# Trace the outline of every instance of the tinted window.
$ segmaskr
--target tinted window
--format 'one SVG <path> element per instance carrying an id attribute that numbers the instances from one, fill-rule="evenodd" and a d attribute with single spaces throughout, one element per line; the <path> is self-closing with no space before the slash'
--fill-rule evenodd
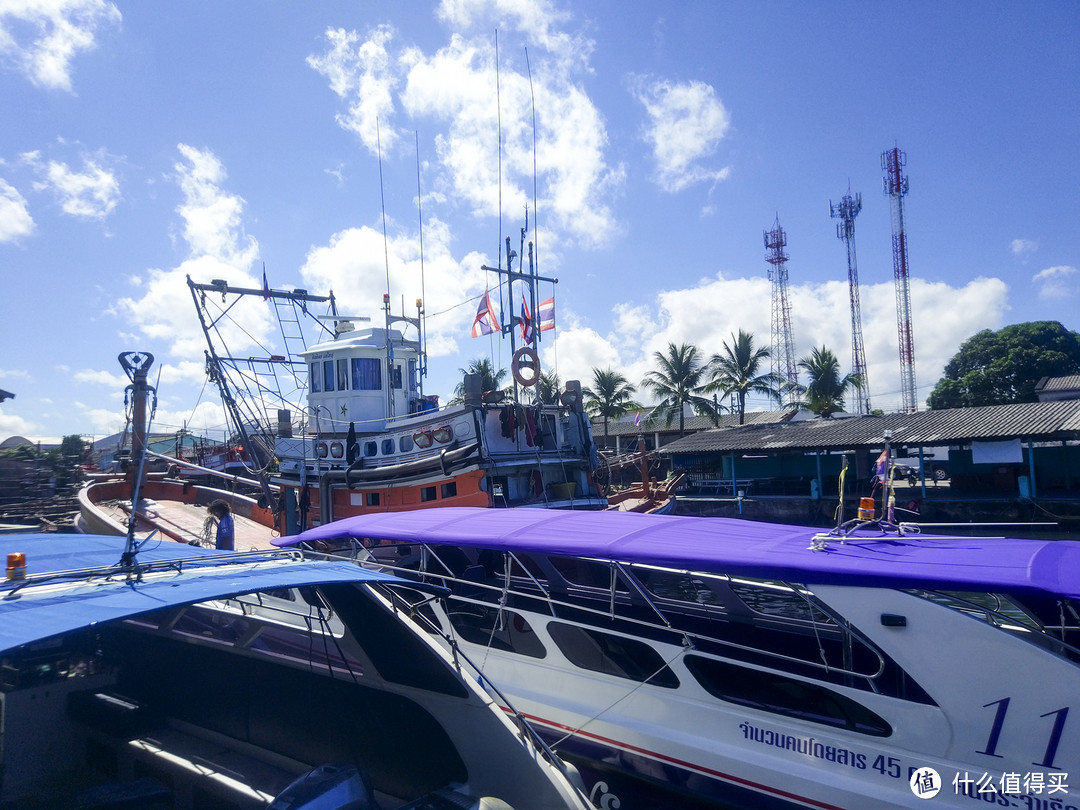
<path id="1" fill-rule="evenodd" d="M 719 699 L 739 705 L 874 736 L 890 736 L 891 728 L 885 720 L 857 702 L 828 688 L 788 677 L 780 673 L 757 670 L 689 654 L 685 659 L 687 668 L 708 692 Z"/>
<path id="2" fill-rule="evenodd" d="M 525 618 L 516 612 L 476 604 L 454 602 L 451 607 L 450 620 L 457 633 L 470 642 L 531 657 L 542 658 L 546 656 L 546 650 Z"/>
<path id="3" fill-rule="evenodd" d="M 667 666 L 657 651 L 644 642 L 573 625 L 551 622 L 548 629 L 553 639 L 563 653 L 573 664 L 585 669 L 662 687 L 675 688 L 679 686 L 678 678 Z"/>

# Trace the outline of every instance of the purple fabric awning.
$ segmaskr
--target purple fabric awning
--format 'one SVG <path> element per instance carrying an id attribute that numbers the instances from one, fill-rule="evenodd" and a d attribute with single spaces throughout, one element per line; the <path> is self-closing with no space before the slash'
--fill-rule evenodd
<path id="1" fill-rule="evenodd" d="M 970 590 L 1039 592 L 1080 599 L 1080 546 L 1079 542 L 925 535 L 865 534 L 842 543 L 834 537 L 826 550 L 810 551 L 811 540 L 822 529 L 723 518 L 647 515 L 610 511 L 569 511 L 540 509 L 436 508 L 403 512 L 381 513 L 348 518 L 274 541 L 279 545 L 353 537 L 467 546 L 606 559 L 712 573 L 761 577 L 810 584 L 839 584 L 902 588 L 946 588 Z"/>

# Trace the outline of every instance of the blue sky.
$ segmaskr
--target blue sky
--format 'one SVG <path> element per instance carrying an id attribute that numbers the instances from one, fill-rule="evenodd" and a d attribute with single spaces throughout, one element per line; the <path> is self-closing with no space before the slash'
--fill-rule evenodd
<path id="1" fill-rule="evenodd" d="M 224 428 L 220 403 L 203 389 L 202 338 L 184 276 L 259 286 L 264 263 L 271 286 L 333 292 L 349 314 L 377 314 L 389 273 L 393 302 L 420 296 L 417 160 L 423 197 L 423 261 L 430 369 L 425 391 L 449 397 L 463 367 L 484 356 L 507 369 L 509 346 L 468 335 L 478 296 L 495 283 L 479 267 L 497 263 L 500 234 L 517 236 L 526 205 L 534 209 L 540 274 L 556 277 L 557 331 L 545 333 L 540 359 L 563 379 L 590 380 L 592 368 L 616 368 L 636 384 L 668 343 L 692 342 L 711 356 L 740 328 L 770 341 L 770 294 L 762 235 L 777 219 L 786 232 L 793 333 L 797 357 L 823 344 L 851 364 L 846 255 L 828 208 L 849 190 L 863 195 L 855 239 L 872 405 L 892 411 L 901 404 L 889 202 L 882 192 L 881 152 L 896 145 L 906 153 L 910 192 L 905 201 L 918 399 L 923 401 L 962 341 L 980 329 L 1049 318 L 1076 330 L 1080 257 L 1080 82 L 1080 5 L 1073 1 L 993 4 L 962 2 L 526 2 L 519 0 L 288 3 L 228 2 L 151 3 L 96 0 L 1 0 L 0 13 L 0 271 L 4 284 L 0 387 L 17 395 L 0 405 L 0 436 L 102 435 L 122 428 L 124 378 L 115 357 L 125 350 L 151 351 L 161 367 L 156 429 Z M 272 334 L 266 306 L 256 301 L 246 317 L 252 335 Z"/>

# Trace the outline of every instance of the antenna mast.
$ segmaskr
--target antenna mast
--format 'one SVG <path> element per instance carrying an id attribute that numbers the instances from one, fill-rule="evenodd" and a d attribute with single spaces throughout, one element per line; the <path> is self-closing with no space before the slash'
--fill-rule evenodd
<path id="1" fill-rule="evenodd" d="M 862 329 L 860 299 L 855 243 L 855 219 L 862 207 L 861 194 L 857 192 L 854 199 L 849 191 L 836 206 L 830 202 L 830 217 L 842 219 L 836 226 L 838 238 L 844 241 L 847 253 L 850 307 L 851 311 L 852 361 L 853 373 L 861 378 L 861 387 L 855 389 L 855 413 L 868 414 L 870 410 L 869 386 L 867 366 L 865 358 Z"/>
<path id="2" fill-rule="evenodd" d="M 906 164 L 906 154 L 895 147 L 882 153 L 882 167 L 885 172 L 883 180 L 883 190 L 890 197 L 892 217 L 892 238 L 901 378 L 902 404 L 901 413 L 915 413 L 918 409 L 916 390 L 909 281 L 907 240 L 905 231 L 903 198 L 908 192 L 908 178 L 903 176 L 902 169 Z"/>
<path id="3" fill-rule="evenodd" d="M 798 374 L 794 348 L 794 340 L 790 316 L 790 304 L 788 294 L 788 274 L 786 266 L 787 256 L 784 251 L 786 244 L 786 234 L 780 226 L 777 215 L 773 230 L 764 232 L 764 245 L 770 251 L 766 255 L 766 260 L 773 267 L 767 272 L 772 284 L 771 306 L 772 328 L 771 369 L 774 375 L 785 383 L 793 385 L 798 384 Z"/>

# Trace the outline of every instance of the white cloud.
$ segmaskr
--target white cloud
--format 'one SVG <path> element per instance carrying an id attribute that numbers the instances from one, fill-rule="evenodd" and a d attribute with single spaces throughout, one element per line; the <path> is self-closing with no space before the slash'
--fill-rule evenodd
<path id="1" fill-rule="evenodd" d="M 63 211 L 69 215 L 94 219 L 103 219 L 114 210 L 120 199 L 119 184 L 114 174 L 103 168 L 96 159 L 84 158 L 83 171 L 73 171 L 66 163 L 55 161 L 41 164 L 37 153 L 30 153 L 23 158 L 36 168 L 46 180 L 34 183 L 35 190 L 51 189 L 57 194 Z"/>
<path id="2" fill-rule="evenodd" d="M 347 112 L 335 116 L 340 127 L 357 134 L 372 155 L 391 148 L 398 139 L 390 123 L 393 111 L 392 93 L 398 81 L 392 70 L 391 57 L 387 48 L 393 37 L 393 28 L 387 25 L 377 27 L 366 41 L 360 43 L 360 35 L 354 31 L 348 32 L 343 29 L 327 29 L 325 36 L 330 47 L 322 56 L 308 56 L 308 65 L 329 79 L 331 89 L 348 104 Z"/>
<path id="3" fill-rule="evenodd" d="M 15 241 L 33 232 L 35 224 L 30 214 L 27 202 L 17 190 L 4 180 L 0 178 L 0 243 Z"/>
<path id="4" fill-rule="evenodd" d="M 1072 278 L 1077 272 L 1077 268 L 1072 266 L 1060 265 L 1047 268 L 1040 271 L 1033 276 L 1032 280 L 1038 288 L 1039 298 L 1055 300 L 1074 297 L 1076 293 L 1075 288 L 1075 282 Z"/>
<path id="5" fill-rule="evenodd" d="M 1010 249 L 1014 256 L 1021 259 L 1024 259 L 1038 250 L 1038 242 L 1019 238 L 1011 240 Z"/>
<path id="6" fill-rule="evenodd" d="M 742 328 L 754 335 L 756 345 L 771 345 L 771 291 L 767 278 L 725 278 L 720 274 L 693 287 L 660 293 L 653 309 L 616 304 L 616 326 L 611 334 L 604 336 L 578 324 L 558 331 L 558 352 L 542 355 L 547 362 L 558 358 L 560 378 L 590 380 L 593 367 L 618 369 L 635 386 L 654 365 L 653 354 L 664 351 L 669 343 L 697 345 L 705 362 Z M 959 287 L 913 279 L 910 286 L 915 340 L 916 379 L 920 401 L 924 400 L 963 341 L 983 328 L 999 328 L 1007 307 L 1007 287 L 1001 280 L 981 278 Z M 815 346 L 827 345 L 839 358 L 843 367 L 850 367 L 851 321 L 847 283 L 838 281 L 812 285 L 792 285 L 789 289 L 796 360 L 806 355 Z M 868 365 L 871 405 L 888 411 L 898 410 L 901 406 L 899 355 L 893 283 L 886 282 L 861 287 L 864 348 Z M 755 407 L 765 407 L 764 400 L 750 403 Z"/>
<path id="7" fill-rule="evenodd" d="M 330 88 L 347 103 L 347 111 L 336 116 L 340 126 L 358 133 L 368 150 L 376 152 L 376 119 L 384 153 L 402 138 L 391 126 L 398 109 L 412 120 L 436 118 L 448 125 L 436 139 L 435 192 L 468 207 L 480 216 L 498 216 L 500 196 L 503 212 L 540 211 L 553 232 L 543 239 L 552 259 L 557 238 L 573 238 L 590 245 L 608 240 L 617 229 L 606 198 L 625 180 L 622 166 L 608 167 L 604 153 L 608 141 L 603 118 L 575 78 L 587 72 L 591 41 L 556 30 L 563 18 L 548 3 L 458 0 L 442 4 L 440 15 L 454 31 L 445 46 L 429 54 L 416 47 L 393 50 L 395 31 L 380 25 L 365 38 L 354 31 L 328 30 L 328 48 L 322 55 L 309 57 L 309 66 L 328 77 Z M 529 42 L 529 66 L 521 55 L 501 54 L 497 72 L 491 14 L 517 28 Z M 533 189 L 544 196 L 534 201 Z"/>
<path id="8" fill-rule="evenodd" d="M 76 382 L 83 383 L 88 383 L 98 385 L 104 385 L 113 390 L 123 390 L 127 385 L 129 381 L 125 375 L 103 370 L 99 370 L 84 369 L 74 373 L 73 377 Z"/>
<path id="9" fill-rule="evenodd" d="M 201 356 L 206 345 L 186 282 L 188 274 L 194 281 L 206 283 L 216 278 L 238 286 L 257 287 L 262 283 L 254 268 L 259 252 L 258 242 L 243 229 L 244 199 L 223 189 L 226 173 L 222 164 L 212 152 L 181 144 L 177 147 L 184 159 L 175 164 L 173 178 L 183 194 L 177 210 L 183 220 L 183 235 L 189 247 L 189 258 L 171 270 L 149 269 L 145 278 L 135 285 L 141 298 L 124 298 L 117 302 L 116 311 L 143 336 L 167 342 L 173 354 L 179 357 Z M 246 351 L 272 334 L 270 316 L 265 302 L 244 300 L 230 312 L 236 323 L 222 323 L 222 338 L 233 351 Z"/>
<path id="10" fill-rule="evenodd" d="M 72 61 L 77 54 L 95 48 L 97 30 L 120 23 L 121 14 L 113 3 L 102 0 L 5 0 L 0 6 L 0 56 L 37 86 L 68 91 L 72 90 Z"/>
<path id="11" fill-rule="evenodd" d="M 0 440 L 12 436 L 22 436 L 26 438 L 33 438 L 29 435 L 40 429 L 41 426 L 27 420 L 20 416 L 13 414 L 4 413 L 3 406 L 0 406 Z"/>
<path id="12" fill-rule="evenodd" d="M 649 120 L 645 136 L 652 148 L 657 167 L 658 183 L 665 192 L 677 192 L 697 182 L 718 182 L 730 175 L 730 168 L 715 169 L 706 167 L 703 163 L 713 155 L 730 127 L 730 117 L 711 85 L 698 81 L 678 84 L 664 80 L 648 81 L 639 79 L 634 90 L 635 96 L 645 107 Z"/>

